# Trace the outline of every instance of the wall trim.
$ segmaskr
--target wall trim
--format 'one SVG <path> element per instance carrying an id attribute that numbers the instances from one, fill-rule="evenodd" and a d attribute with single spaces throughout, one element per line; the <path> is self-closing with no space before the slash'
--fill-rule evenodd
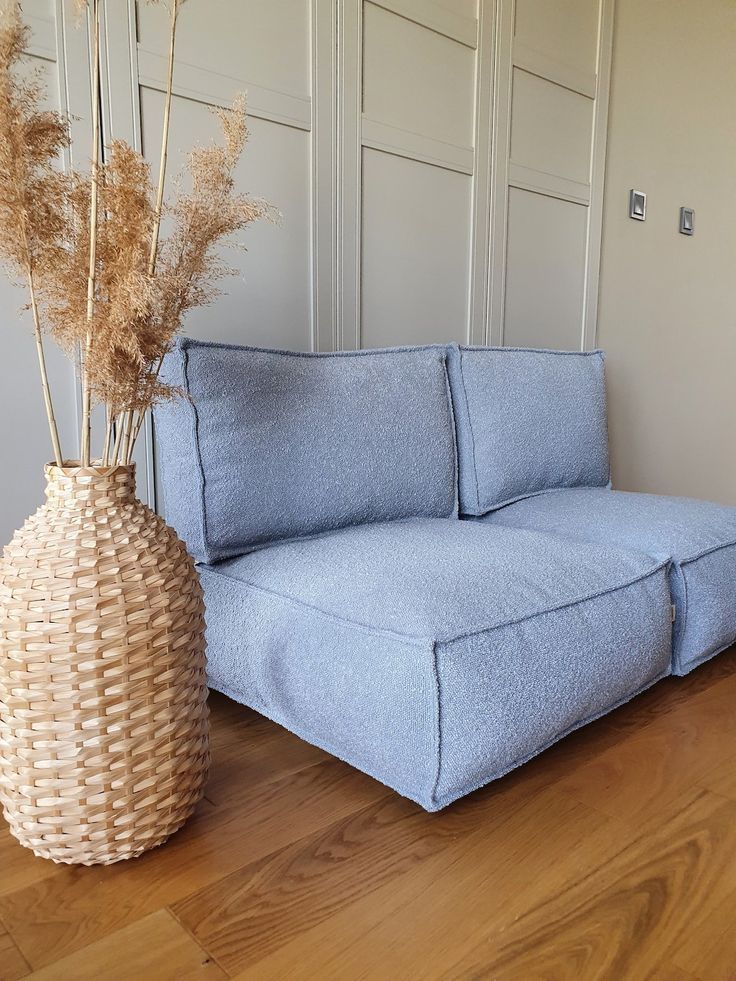
<path id="1" fill-rule="evenodd" d="M 312 48 L 311 89 L 311 174 L 312 312 L 312 351 L 334 351 L 337 346 L 337 317 L 338 295 L 335 268 L 337 249 L 337 80 L 337 0 L 311 0 L 311 44 Z"/>
<path id="2" fill-rule="evenodd" d="M 307 131 L 311 130 L 311 99 L 253 84 L 244 79 L 215 72 L 177 59 L 173 91 L 175 96 L 229 109 L 236 93 L 243 91 L 247 92 L 248 115 Z M 165 92 L 167 65 L 167 58 L 138 44 L 137 55 L 140 86 L 161 92 Z"/>
<path id="3" fill-rule="evenodd" d="M 479 0 L 478 50 L 475 67 L 475 126 L 474 131 L 475 163 L 472 193 L 469 268 L 467 342 L 473 344 L 485 344 L 488 337 L 488 311 L 490 276 L 490 223 L 489 218 L 492 194 L 492 148 L 495 43 L 497 23 L 497 0 Z"/>
<path id="4" fill-rule="evenodd" d="M 591 205 L 588 216 L 586 252 L 587 260 L 584 294 L 584 313 L 581 345 L 584 350 L 596 348 L 597 331 L 604 195 L 610 91 L 615 10 L 615 0 L 601 0 L 597 72 L 598 84 L 594 109 L 594 123 L 593 150 L 591 162 Z"/>
<path id="5" fill-rule="evenodd" d="M 583 72 L 563 62 L 549 56 L 524 43 L 518 42 L 514 44 L 513 65 L 517 67 L 591 99 L 595 98 L 597 81 L 595 73 Z"/>
<path id="6" fill-rule="evenodd" d="M 362 146 L 400 156 L 442 168 L 470 175 L 474 173 L 474 151 L 472 146 L 462 146 L 445 142 L 369 118 L 364 115 L 362 119 Z"/>
<path id="7" fill-rule="evenodd" d="M 511 108 L 513 65 L 513 38 L 515 15 L 515 0 L 497 0 L 494 81 L 495 97 L 493 111 L 491 163 L 492 168 L 491 199 L 489 235 L 490 239 L 489 294 L 485 343 L 499 345 L 503 344 L 503 333 L 506 278 L 505 270 L 506 262 L 508 215 L 508 186 L 511 127 Z"/>
<path id="8" fill-rule="evenodd" d="M 478 45 L 478 21 L 455 12 L 431 0 L 366 0 L 366 1 L 460 43 L 475 50 Z"/>
<path id="9" fill-rule="evenodd" d="M 362 0 L 340 0 L 338 7 L 337 111 L 338 133 L 337 190 L 338 219 L 337 224 L 337 257 L 338 307 L 336 341 L 336 350 L 356 349 L 361 347 L 360 317 L 361 313 L 361 251 L 362 147 L 361 143 L 362 99 L 362 61 L 363 33 Z"/>
<path id="10" fill-rule="evenodd" d="M 518 164 L 511 161 L 509 165 L 509 186 L 515 187 L 587 206 L 591 203 L 591 185 L 586 182 L 577 181 Z"/>

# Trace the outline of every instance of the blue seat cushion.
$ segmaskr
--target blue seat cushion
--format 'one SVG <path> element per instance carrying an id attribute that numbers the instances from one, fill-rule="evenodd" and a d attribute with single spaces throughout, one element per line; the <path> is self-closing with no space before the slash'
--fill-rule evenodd
<path id="1" fill-rule="evenodd" d="M 209 669 L 211 686 L 245 703 L 433 811 L 508 771 L 568 732 L 634 695 L 669 672 L 671 632 L 667 564 L 640 553 L 520 530 L 451 519 L 418 519 L 348 528 L 317 537 L 279 544 L 200 570 L 205 591 Z"/>
<path id="2" fill-rule="evenodd" d="M 451 346 L 448 363 L 457 428 L 460 512 L 466 515 L 481 515 L 500 505 L 543 490 L 580 486 L 605 486 L 609 484 L 609 466 L 603 356 L 601 351 L 576 352 L 507 348 L 462 347 Z"/>
<path id="3" fill-rule="evenodd" d="M 156 408 L 155 425 L 166 516 L 199 562 L 214 562 L 278 540 L 311 535 L 347 525 L 414 517 L 446 517 L 456 512 L 456 474 L 454 425 L 445 364 L 446 348 L 435 346 L 322 354 L 306 354 L 199 342 L 184 338 L 164 360 L 162 378 L 183 390 L 184 397 Z"/>
<path id="4" fill-rule="evenodd" d="M 575 489 L 540 495 L 508 506 L 488 516 L 484 523 L 550 532 L 580 541 L 618 545 L 647 552 L 656 558 L 672 558 L 671 587 L 675 613 L 673 673 L 683 674 L 736 641 L 736 508 L 685 498 L 597 489 Z"/>

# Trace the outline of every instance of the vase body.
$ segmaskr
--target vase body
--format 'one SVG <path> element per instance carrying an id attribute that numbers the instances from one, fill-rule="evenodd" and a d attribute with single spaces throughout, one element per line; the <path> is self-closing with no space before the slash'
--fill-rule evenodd
<path id="1" fill-rule="evenodd" d="M 107 467 L 47 466 L 46 501 L 15 535 L 0 559 L 0 800 L 13 836 L 40 856 L 64 863 L 106 864 L 132 857 L 162 843 L 186 821 L 203 793 L 209 765 L 208 726 L 203 597 L 196 570 L 183 544 L 165 522 L 135 497 L 134 465 Z"/>

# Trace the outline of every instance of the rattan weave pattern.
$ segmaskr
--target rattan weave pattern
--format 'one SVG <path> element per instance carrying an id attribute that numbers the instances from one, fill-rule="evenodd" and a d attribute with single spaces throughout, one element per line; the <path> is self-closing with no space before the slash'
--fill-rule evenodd
<path id="1" fill-rule="evenodd" d="M 16 534 L 0 558 L 0 801 L 13 835 L 38 855 L 64 863 L 105 864 L 132 857 L 163 842 L 185 822 L 203 793 L 209 765 L 208 723 L 203 598 L 197 574 L 186 548 L 164 521 L 135 497 L 135 465 L 98 468 L 46 466 L 47 500 Z"/>

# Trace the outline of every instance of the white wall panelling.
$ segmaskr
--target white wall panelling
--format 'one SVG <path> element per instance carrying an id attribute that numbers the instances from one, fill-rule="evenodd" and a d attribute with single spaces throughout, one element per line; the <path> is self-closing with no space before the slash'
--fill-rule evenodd
<path id="1" fill-rule="evenodd" d="M 597 303 L 603 181 L 612 34 L 613 0 L 501 0 L 499 50 L 501 57 L 497 123 L 500 133 L 493 159 L 496 172 L 491 289 L 491 323 L 500 343 L 554 347 L 589 347 L 594 344 Z"/>
<path id="2" fill-rule="evenodd" d="M 362 57 L 355 69 L 363 80 L 359 141 L 361 152 L 359 247 L 358 318 L 361 347 L 469 339 L 469 313 L 473 185 L 475 174 L 475 105 L 478 20 L 457 14 L 453 7 L 423 2 L 372 2 L 355 3 L 361 24 Z"/>
<path id="3" fill-rule="evenodd" d="M 245 234 L 246 253 L 231 254 L 238 271 L 216 303 L 187 317 L 185 332 L 200 337 L 299 349 L 326 350 L 433 341 L 590 346 L 594 342 L 613 0 L 191 0 L 180 12 L 171 132 L 170 175 L 179 170 L 191 145 L 216 138 L 218 128 L 209 107 L 229 106 L 239 90 L 248 94 L 251 140 L 237 174 L 239 187 L 272 201 L 284 215 L 280 226 L 260 223 Z M 157 168 L 167 61 L 168 19 L 166 4 L 104 0 L 103 128 L 105 140 L 122 137 L 143 151 Z M 33 24 L 32 61 L 46 66 L 60 105 L 73 112 L 76 165 L 89 159 L 89 55 L 85 25 L 75 31 L 65 0 L 26 0 L 23 11 Z M 2 431 L 4 459 L 35 457 L 1 508 L 4 538 L 41 494 L 40 464 L 49 456 L 29 340 L 19 333 L 13 341 L 14 359 L 2 359 L 3 399 L 29 407 L 32 432 L 21 447 L 16 431 Z M 75 386 L 70 368 L 52 355 L 52 370 L 63 378 L 59 412 L 76 445 Z M 141 495 L 154 502 L 153 436 L 149 426 L 137 457 Z M 23 300 L 3 287 L 0 300 L 10 311 Z"/>
<path id="4" fill-rule="evenodd" d="M 4 276 L 0 280 L 0 315 L 3 323 L 0 365 L 0 455 L 4 463 L 0 484 L 0 546 L 4 545 L 25 519 L 43 500 L 43 465 L 53 456 L 43 403 L 30 313 L 24 308 L 28 299 L 24 284 L 11 285 Z M 86 24 L 77 22 L 72 3 L 59 0 L 24 0 L 23 14 L 32 31 L 27 57 L 29 71 L 39 72 L 46 87 L 48 106 L 71 114 L 74 137 L 78 140 L 75 163 L 82 166 L 89 157 L 89 85 Z M 63 448 L 71 456 L 78 448 L 77 383 L 73 366 L 50 341 L 46 341 L 46 355 L 56 414 Z M 70 151 L 63 161 L 67 166 L 73 157 Z"/>

